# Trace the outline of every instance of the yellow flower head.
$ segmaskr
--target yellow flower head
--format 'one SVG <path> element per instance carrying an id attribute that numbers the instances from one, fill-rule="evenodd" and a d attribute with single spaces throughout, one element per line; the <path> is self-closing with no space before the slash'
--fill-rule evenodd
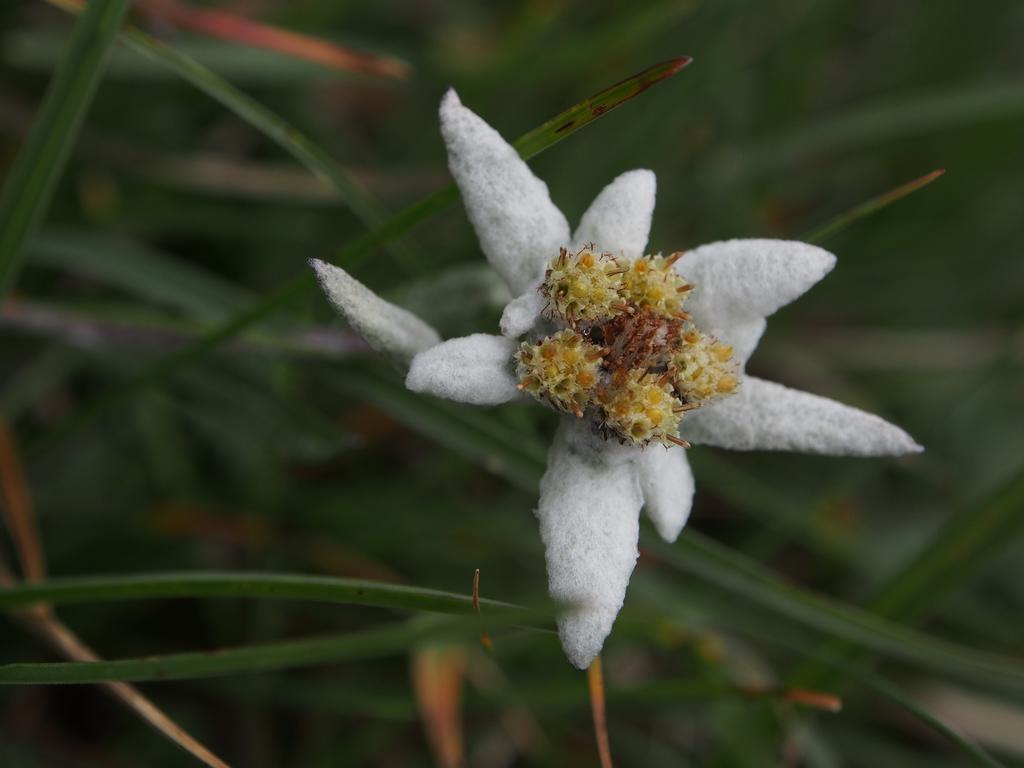
<path id="1" fill-rule="evenodd" d="M 515 356 L 520 389 L 548 402 L 559 410 L 581 417 L 592 396 L 598 381 L 601 359 L 603 352 L 601 348 L 584 340 L 581 335 L 569 329 L 565 329 L 536 343 L 523 343 Z"/>
<path id="2" fill-rule="evenodd" d="M 734 360 L 732 347 L 714 340 L 694 327 L 690 327 L 681 335 L 679 348 L 672 360 L 672 365 L 676 371 L 675 384 L 688 403 L 700 403 L 735 392 L 739 384 L 737 366 Z"/>
<path id="3" fill-rule="evenodd" d="M 679 425 L 686 412 L 737 390 L 739 378 L 731 347 L 703 334 L 682 307 L 693 286 L 675 271 L 674 264 L 682 254 L 648 255 L 629 262 L 588 246 L 574 253 L 563 249 L 550 264 L 539 291 L 548 299 L 550 317 L 565 328 L 539 341 L 523 343 L 515 357 L 520 389 L 562 411 L 582 417 L 589 408 L 604 436 L 639 445 L 655 442 L 689 446 L 679 435 Z"/>
<path id="4" fill-rule="evenodd" d="M 680 442 L 678 435 L 678 427 L 683 415 L 668 376 L 661 376 L 634 369 L 613 377 L 609 386 L 602 389 L 598 397 L 603 412 L 604 426 L 626 441 L 641 444 L 657 441 L 667 445 Z"/>
<path id="5" fill-rule="evenodd" d="M 589 247 L 573 253 L 563 248 L 560 253 L 550 264 L 540 291 L 548 298 L 552 312 L 571 326 L 581 322 L 587 324 L 609 318 L 625 309 L 620 294 L 622 287 L 622 275 L 625 270 L 610 254 L 596 252 Z"/>
<path id="6" fill-rule="evenodd" d="M 623 299 L 639 308 L 648 308 L 665 317 L 679 317 L 683 311 L 683 304 L 693 286 L 674 271 L 673 265 L 683 253 L 677 252 L 667 257 L 649 255 L 634 260 L 622 277 L 622 293 Z"/>

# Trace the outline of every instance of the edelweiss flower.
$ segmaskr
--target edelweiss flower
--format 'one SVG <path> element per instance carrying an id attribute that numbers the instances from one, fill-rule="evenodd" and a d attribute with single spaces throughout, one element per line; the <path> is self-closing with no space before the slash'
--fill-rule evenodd
<path id="1" fill-rule="evenodd" d="M 537 514 L 545 550 L 551 597 L 568 607 L 559 620 L 559 635 L 569 660 L 585 669 L 598 654 L 620 610 L 636 559 L 640 508 L 644 508 L 663 539 L 675 541 L 691 510 L 694 482 L 684 449 L 691 443 L 740 450 L 766 449 L 855 456 L 898 455 L 922 450 L 904 431 L 869 413 L 744 374 L 744 367 L 766 326 L 765 318 L 806 291 L 832 269 L 836 258 L 820 248 L 799 242 L 749 239 L 715 243 L 665 257 L 644 254 L 655 202 L 655 176 L 639 169 L 620 175 L 597 196 L 574 233 L 540 181 L 512 147 L 449 90 L 439 110 L 451 170 L 486 257 L 516 295 L 503 312 L 500 335 L 476 334 L 443 342 L 422 320 L 374 295 L 341 269 L 316 261 L 311 262 L 328 297 L 371 346 L 410 366 L 406 382 L 410 390 L 477 405 L 495 405 L 530 395 L 563 414 L 541 483 Z"/>

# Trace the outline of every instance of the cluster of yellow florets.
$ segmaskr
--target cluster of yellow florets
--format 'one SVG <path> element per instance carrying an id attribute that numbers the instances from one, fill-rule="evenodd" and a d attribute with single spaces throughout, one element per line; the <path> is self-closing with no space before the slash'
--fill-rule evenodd
<path id="1" fill-rule="evenodd" d="M 582 336 L 571 330 L 565 329 L 537 343 L 523 343 L 515 356 L 520 389 L 548 402 L 558 409 L 582 417 L 584 410 L 591 400 L 598 380 L 603 349 L 584 340 Z"/>
<path id="2" fill-rule="evenodd" d="M 631 441 L 641 444 L 657 441 L 667 446 L 679 442 L 678 429 L 683 413 L 667 377 L 659 377 L 634 368 L 621 376 L 613 376 L 609 385 L 598 394 L 598 399 L 603 411 L 605 426 Z"/>
<path id="3" fill-rule="evenodd" d="M 571 325 L 581 322 L 592 322 L 614 315 L 616 305 L 620 305 L 621 275 L 624 270 L 610 254 L 597 253 L 586 248 L 574 253 L 563 248 L 547 270 L 541 291 L 548 297 L 553 313 L 564 319 Z"/>
<path id="4" fill-rule="evenodd" d="M 622 294 L 624 299 L 641 308 L 648 307 L 664 316 L 680 316 L 685 299 L 693 287 L 675 272 L 673 265 L 682 254 L 678 252 L 666 257 L 658 256 L 647 256 L 636 259 L 622 276 L 623 286 Z"/>
<path id="5" fill-rule="evenodd" d="M 703 403 L 713 398 L 731 394 L 738 388 L 737 368 L 734 361 L 732 347 L 710 338 L 692 326 L 681 335 L 679 348 L 670 362 L 676 372 L 674 379 L 676 386 L 686 397 L 688 402 Z"/>
<path id="6" fill-rule="evenodd" d="M 682 306 L 694 287 L 674 271 L 674 264 L 682 254 L 644 256 L 631 262 L 595 250 L 592 244 L 574 253 L 563 249 L 548 268 L 539 291 L 548 299 L 548 316 L 567 327 L 535 343 L 523 343 L 515 357 L 521 389 L 563 411 L 582 418 L 588 410 L 597 418 L 597 427 L 607 436 L 640 446 L 653 442 L 689 446 L 679 435 L 679 425 L 686 411 L 701 407 L 715 398 L 733 393 L 739 384 L 732 348 L 700 332 Z"/>
<path id="7" fill-rule="evenodd" d="M 651 254 L 623 264 L 610 253 L 598 253 L 590 246 L 573 253 L 563 248 L 549 266 L 540 290 L 549 300 L 550 312 L 573 326 L 599 321 L 621 313 L 629 308 L 649 308 L 665 317 L 680 317 L 686 297 L 693 287 L 674 271 L 673 264 L 682 254 L 678 252 L 666 257 Z"/>

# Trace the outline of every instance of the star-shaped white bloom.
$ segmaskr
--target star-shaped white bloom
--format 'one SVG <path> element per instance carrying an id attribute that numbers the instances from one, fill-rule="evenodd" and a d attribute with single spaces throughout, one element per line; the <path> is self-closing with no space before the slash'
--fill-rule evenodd
<path id="1" fill-rule="evenodd" d="M 600 651 L 620 609 L 638 554 L 639 513 L 643 507 L 664 540 L 676 540 L 691 510 L 694 482 L 685 451 L 667 441 L 742 450 L 765 449 L 852 456 L 899 455 L 923 450 L 908 434 L 878 417 L 834 401 L 743 374 L 743 369 L 766 326 L 765 318 L 799 296 L 833 269 L 835 257 L 820 248 L 799 242 L 751 239 L 711 243 L 663 263 L 687 295 L 685 309 L 670 323 L 690 323 L 731 352 L 738 382 L 734 393 L 699 404 L 679 418 L 678 434 L 654 444 L 637 444 L 596 423 L 589 405 L 562 416 L 541 484 L 537 514 L 545 550 L 551 597 L 568 607 L 559 620 L 559 634 L 568 659 L 579 668 L 587 668 Z M 477 405 L 495 405 L 524 397 L 515 367 L 521 336 L 532 342 L 552 332 L 551 293 L 544 294 L 544 280 L 562 249 L 578 255 L 583 249 L 615 259 L 606 273 L 624 272 L 644 256 L 655 202 L 655 177 L 649 170 L 631 170 L 612 181 L 590 205 L 574 234 L 547 191 L 510 144 L 448 91 L 441 104 L 440 119 L 451 170 L 486 257 L 516 296 L 503 311 L 500 335 L 479 334 L 444 341 L 418 317 L 379 298 L 340 269 L 317 261 L 311 262 L 328 297 L 372 347 L 409 366 L 406 384 L 410 390 Z M 586 329 L 575 340 L 608 337 Z M 569 337 L 578 328 L 570 322 Z"/>

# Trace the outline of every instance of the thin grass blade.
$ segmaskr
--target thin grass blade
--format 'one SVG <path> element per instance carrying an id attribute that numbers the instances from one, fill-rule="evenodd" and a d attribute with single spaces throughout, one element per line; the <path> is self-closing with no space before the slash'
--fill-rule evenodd
<path id="1" fill-rule="evenodd" d="M 892 204 L 927 186 L 945 174 L 945 169 L 937 169 L 925 175 L 906 183 L 861 204 L 848 211 L 843 213 L 803 236 L 801 239 L 813 243 L 820 243 L 832 237 L 858 221 L 880 211 Z"/>
<path id="2" fill-rule="evenodd" d="M 130 0 L 93 0 L 76 25 L 67 50 L 60 62 L 47 90 L 39 115 L 0 194 L 0 297 L 13 287 L 24 253 L 24 246 L 44 218 L 57 183 L 99 82 L 103 67 Z"/>
<path id="3" fill-rule="evenodd" d="M 396 59 L 352 50 L 328 41 L 255 21 L 225 11 L 194 7 L 171 0 L 142 0 L 139 4 L 143 10 L 161 21 L 168 21 L 188 29 L 216 38 L 312 61 L 336 69 L 367 75 L 399 79 L 407 78 L 410 71 L 409 65 Z"/>
<path id="4" fill-rule="evenodd" d="M 924 616 L 944 595 L 973 578 L 1005 548 L 1017 540 L 1024 530 L 1024 517 L 1020 513 L 1024 500 L 1024 471 L 1020 471 L 985 502 L 955 515 L 889 583 L 884 586 L 870 603 L 870 609 L 875 615 L 912 622 Z M 794 679 L 801 684 L 836 684 L 841 673 L 817 662 L 810 662 L 795 673 Z M 847 658 L 857 653 L 848 643 L 832 641 L 821 652 L 832 658 Z"/>
<path id="5" fill-rule="evenodd" d="M 384 657 L 402 653 L 422 642 L 472 636 L 476 622 L 450 620 L 441 622 L 412 621 L 389 627 L 361 632 L 214 650 L 110 661 L 12 664 L 0 666 L 0 684 L 69 684 L 179 680 L 238 675 Z"/>
<path id="6" fill-rule="evenodd" d="M 254 573 L 192 572 L 85 577 L 52 579 L 35 584 L 20 584 L 0 589 L 0 607 L 5 609 L 22 608 L 42 603 L 59 604 L 162 598 L 255 598 L 308 601 L 389 608 L 469 616 L 474 616 L 473 596 L 376 581 L 290 574 Z M 494 600 L 480 600 L 488 612 L 488 619 L 503 623 L 516 623 L 539 614 L 514 605 Z"/>

